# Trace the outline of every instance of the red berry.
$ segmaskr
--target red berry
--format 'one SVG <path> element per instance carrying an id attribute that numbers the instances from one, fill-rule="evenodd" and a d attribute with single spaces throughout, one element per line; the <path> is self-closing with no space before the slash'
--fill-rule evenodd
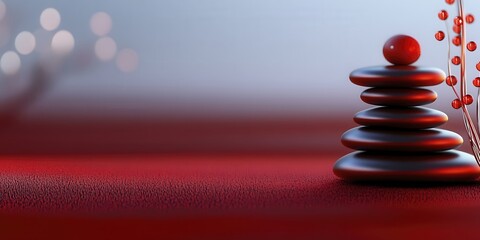
<path id="1" fill-rule="evenodd" d="M 476 77 L 473 81 L 473 85 L 476 87 L 480 87 L 480 77 Z"/>
<path id="2" fill-rule="evenodd" d="M 472 23 L 473 23 L 475 19 L 473 15 L 472 14 L 468 14 L 465 19 L 467 23 L 471 24 Z"/>
<path id="3" fill-rule="evenodd" d="M 461 26 L 454 25 L 453 28 L 453 32 L 458 33 L 456 34 L 460 34 L 461 30 Z"/>
<path id="4" fill-rule="evenodd" d="M 470 51 L 475 51 L 477 48 L 477 44 L 474 42 L 472 41 L 467 44 L 467 49 Z"/>
<path id="5" fill-rule="evenodd" d="M 445 0 L 446 3 L 451 5 L 452 4 L 456 1 L 454 0 Z"/>
<path id="6" fill-rule="evenodd" d="M 445 10 L 441 10 L 438 14 L 438 16 L 440 20 L 444 20 L 448 19 L 448 15 L 449 16 L 447 11 Z"/>
<path id="7" fill-rule="evenodd" d="M 445 37 L 445 33 L 443 31 L 439 31 L 435 34 L 435 38 L 439 41 L 445 40 L 444 39 Z"/>
<path id="8" fill-rule="evenodd" d="M 473 97 L 470 95 L 465 95 L 462 100 L 463 100 L 463 102 L 464 104 L 469 105 L 473 103 Z"/>
<path id="9" fill-rule="evenodd" d="M 460 36 L 456 36 L 452 39 L 452 43 L 456 46 L 459 46 L 461 44 L 461 40 Z"/>
<path id="10" fill-rule="evenodd" d="M 410 36 L 404 35 L 396 35 L 387 40 L 383 48 L 383 54 L 387 61 L 393 64 L 398 65 L 408 65 L 413 63 L 419 59 L 421 53 L 421 49 L 419 44 L 417 40 Z"/>
<path id="11" fill-rule="evenodd" d="M 454 18 L 454 24 L 458 26 L 459 26 L 463 24 L 463 19 L 459 16 L 458 16 Z"/>
<path id="12" fill-rule="evenodd" d="M 479 72 L 480 71 L 480 62 L 476 64 L 476 68 Z"/>
<path id="13" fill-rule="evenodd" d="M 457 78 L 455 76 L 451 75 L 452 76 L 448 76 L 446 79 L 446 84 L 449 86 L 455 86 L 457 83 Z"/>
<path id="14" fill-rule="evenodd" d="M 461 62 L 461 58 L 458 56 L 456 56 L 452 58 L 451 62 L 455 65 L 459 65 Z"/>
<path id="15" fill-rule="evenodd" d="M 458 99 L 454 99 L 456 100 L 453 100 L 451 104 L 454 109 L 459 109 L 462 105 L 461 101 Z"/>

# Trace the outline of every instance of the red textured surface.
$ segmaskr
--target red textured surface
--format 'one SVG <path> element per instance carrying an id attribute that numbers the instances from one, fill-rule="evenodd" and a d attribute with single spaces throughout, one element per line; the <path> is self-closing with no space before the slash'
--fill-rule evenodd
<path id="1" fill-rule="evenodd" d="M 31 238 L 56 238 L 83 239 L 95 237 L 103 239 L 134 238 L 142 237 L 155 239 L 159 238 L 216 239 L 220 238 L 249 239 L 281 238 L 310 239 L 326 238 L 385 239 L 404 239 L 413 235 L 424 237 L 447 237 L 459 232 L 474 239 L 476 226 L 480 223 L 480 185 L 475 183 L 463 185 L 374 185 L 346 183 L 336 178 L 331 172 L 332 164 L 342 154 L 266 154 L 180 155 L 171 154 L 167 155 L 124 155 L 0 156 L 0 232 L 6 237 Z"/>

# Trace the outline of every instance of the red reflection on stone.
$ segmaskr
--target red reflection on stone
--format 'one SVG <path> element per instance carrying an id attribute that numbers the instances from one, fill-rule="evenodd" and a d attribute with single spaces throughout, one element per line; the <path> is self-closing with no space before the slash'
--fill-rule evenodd
<path id="1" fill-rule="evenodd" d="M 387 152 L 391 151 L 396 152 L 427 152 L 440 151 L 452 149 L 457 147 L 463 143 L 461 136 L 453 132 L 446 130 L 434 128 L 420 130 L 416 129 L 387 128 L 369 127 L 358 127 L 349 130 L 342 135 L 341 141 L 344 146 L 352 149 L 364 151 L 382 151 Z"/>
<path id="2" fill-rule="evenodd" d="M 384 107 L 380 107 L 372 108 L 358 112 L 354 117 L 354 121 L 359 124 L 364 126 L 379 127 L 387 127 L 403 129 L 423 129 L 437 127 L 447 122 L 448 118 L 446 114 L 437 110 L 421 107 L 394 107 L 386 106 Z"/>
<path id="3" fill-rule="evenodd" d="M 431 86 L 442 83 L 445 79 L 445 73 L 435 68 L 420 67 L 412 66 L 397 65 L 393 66 L 384 66 L 360 68 L 354 71 L 350 74 L 350 80 L 355 84 L 368 87 L 408 87 Z"/>
<path id="4" fill-rule="evenodd" d="M 434 102 L 437 98 L 436 92 L 427 89 L 417 88 L 407 88 L 385 87 L 374 87 L 366 90 L 362 92 L 361 97 L 362 101 L 370 104 L 384 106 L 417 106 L 427 104 Z"/>

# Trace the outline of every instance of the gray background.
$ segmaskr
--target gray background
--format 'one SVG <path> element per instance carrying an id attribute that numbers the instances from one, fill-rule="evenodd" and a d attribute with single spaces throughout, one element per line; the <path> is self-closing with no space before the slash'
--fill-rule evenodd
<path id="1" fill-rule="evenodd" d="M 365 107 L 358 97 L 362 89 L 348 82 L 348 73 L 358 67 L 387 64 L 382 55 L 381 49 L 386 39 L 395 34 L 404 33 L 416 37 L 422 45 L 423 55 L 417 64 L 446 68 L 446 45 L 435 41 L 433 34 L 445 26 L 437 19 L 437 12 L 443 8 L 453 11 L 442 1 L 423 1 L 339 0 L 335 1 L 313 0 L 172 0 L 129 1 L 125 0 L 108 1 L 104 0 L 90 1 L 29 1 L 7 0 L 9 19 L 13 25 L 11 31 L 12 37 L 24 30 L 34 31 L 40 27 L 38 21 L 41 11 L 49 6 L 59 10 L 62 16 L 61 29 L 69 29 L 76 38 L 76 47 L 92 45 L 96 38 L 89 30 L 89 18 L 97 11 L 107 11 L 113 18 L 112 36 L 120 48 L 127 47 L 135 49 L 141 58 L 139 68 L 135 73 L 127 74 L 119 72 L 112 63 L 99 63 L 81 72 L 61 75 L 61 79 L 46 96 L 33 104 L 26 113 L 27 117 L 41 117 L 59 115 L 111 114 L 145 116 L 149 114 L 192 116 L 239 116 L 327 114 L 338 112 L 348 113 Z M 440 94 L 436 107 L 444 111 L 448 110 L 453 95 L 447 87 L 443 85 L 435 88 Z M 470 71 L 475 73 L 474 66 L 478 58 L 478 54 L 469 54 L 471 61 Z M 471 26 L 472 38 L 477 38 L 478 27 L 478 23 Z M 480 12 L 480 6 L 472 7 L 467 4 L 467 12 Z M 0 49 L 2 53 L 14 47 L 11 39 L 8 44 Z M 24 65 L 21 69 L 26 71 L 29 67 Z"/>

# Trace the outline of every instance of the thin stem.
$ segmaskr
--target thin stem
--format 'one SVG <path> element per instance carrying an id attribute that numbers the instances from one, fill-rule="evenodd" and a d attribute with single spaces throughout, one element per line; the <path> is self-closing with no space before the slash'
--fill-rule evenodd
<path id="1" fill-rule="evenodd" d="M 469 142 L 471 146 L 473 153 L 478 165 L 480 166 L 480 151 L 479 146 L 480 140 L 477 129 L 479 125 L 478 106 L 478 92 L 477 95 L 477 106 L 476 110 L 477 120 L 477 127 L 471 118 L 467 106 L 463 102 L 463 98 L 466 94 L 467 89 L 466 86 L 466 73 L 465 69 L 466 65 L 466 33 L 464 25 L 464 20 L 463 1 L 459 0 L 457 5 L 460 17 L 462 21 L 461 26 L 461 53 L 460 86 L 460 95 L 458 93 L 453 85 L 451 87 L 457 99 L 459 99 L 462 103 L 462 116 L 465 128 L 467 132 L 469 138 Z M 449 31 L 449 27 L 447 21 L 445 21 L 447 31 L 448 49 L 448 76 L 451 76 L 451 65 L 450 61 L 451 57 L 451 40 Z"/>
<path id="2" fill-rule="evenodd" d="M 477 99 L 475 108 L 476 110 L 476 115 L 477 129 L 479 129 L 480 127 L 480 114 L 479 110 L 480 98 L 480 88 L 477 88 Z"/>
<path id="3" fill-rule="evenodd" d="M 480 137 L 479 139 L 478 133 L 474 125 L 467 108 L 466 105 L 462 104 L 462 114 L 464 121 L 465 127 L 467 130 L 467 132 L 471 141 L 472 141 L 478 146 L 479 141 L 480 143 Z M 457 98 L 459 97 L 458 93 L 454 87 L 453 86 L 451 87 L 454 93 Z M 480 162 L 480 159 L 476 161 Z M 480 154 L 480 153 L 476 153 L 476 154 Z"/>
<path id="4" fill-rule="evenodd" d="M 466 64 L 466 32 L 464 14 L 463 4 L 463 0 L 459 0 L 458 3 L 459 16 L 461 20 L 460 28 L 461 38 L 461 54 L 460 75 L 460 96 L 461 96 L 460 100 L 462 101 L 464 96 L 465 96 L 467 91 L 466 82 L 466 70 L 465 72 Z"/>
<path id="5" fill-rule="evenodd" d="M 450 31 L 448 31 L 449 28 L 448 23 L 449 22 L 445 21 L 445 27 L 447 30 L 447 45 L 448 47 L 447 58 L 448 56 L 447 61 L 448 76 L 451 76 L 452 74 L 452 65 L 450 63 L 450 59 L 452 56 L 452 44 L 450 42 Z"/>
<path id="6" fill-rule="evenodd" d="M 478 144 L 480 140 L 477 135 L 475 138 L 476 133 L 475 126 L 471 127 L 471 118 L 469 122 L 469 116 L 468 109 L 465 108 L 467 107 L 462 107 L 462 119 L 463 117 L 464 126 L 466 129 L 469 136 L 469 141 L 471 145 L 476 145 Z M 451 64 L 450 60 L 451 56 L 451 39 L 450 34 L 448 30 L 449 26 L 447 21 L 445 21 L 446 29 L 447 29 L 446 33 L 447 35 L 448 57 L 447 62 L 448 76 L 451 76 Z M 453 85 L 451 87 L 457 99 L 461 99 L 458 93 Z M 480 152 L 475 152 L 474 150 L 475 154 L 479 156 L 478 159 L 476 156 L 477 162 L 479 162 L 480 164 Z"/>
<path id="7" fill-rule="evenodd" d="M 480 166 L 480 149 L 478 148 L 480 140 L 477 130 L 474 125 L 467 108 L 466 105 L 462 105 L 462 115 L 465 127 L 467 131 L 467 133 L 469 137 L 469 141 L 472 148 L 473 153 L 478 165 Z M 457 98 L 459 97 L 458 93 L 454 87 L 452 85 L 452 89 Z"/>
<path id="8" fill-rule="evenodd" d="M 449 26 L 447 21 L 445 21 L 444 20 L 447 31 L 446 30 L 447 37 L 448 49 L 447 62 L 448 76 L 451 76 L 451 61 L 450 63 L 451 55 L 451 39 L 449 30 Z"/>
<path id="9" fill-rule="evenodd" d="M 466 105 L 462 104 L 462 116 L 465 128 L 466 128 L 468 136 L 469 136 L 469 142 L 472 148 L 473 153 L 478 165 L 480 166 L 480 150 L 478 147 L 480 142 L 480 138 L 478 134 L 477 130 L 471 118 L 467 108 Z M 459 96 L 458 92 L 456 90 L 453 85 L 451 87 L 456 97 L 458 98 Z"/>

